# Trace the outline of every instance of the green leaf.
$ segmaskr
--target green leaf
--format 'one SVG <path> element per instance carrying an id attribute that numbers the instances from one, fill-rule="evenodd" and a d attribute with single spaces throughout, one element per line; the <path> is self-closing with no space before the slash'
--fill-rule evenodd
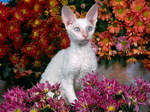
<path id="1" fill-rule="evenodd" d="M 100 19 L 98 19 L 96 30 L 96 31 L 103 32 L 106 30 L 107 30 L 108 24 L 108 22 L 107 21 L 103 21 Z"/>
<path id="2" fill-rule="evenodd" d="M 101 59 L 100 62 L 100 64 L 105 65 L 106 69 L 108 66 L 108 62 L 110 62 L 106 59 Z"/>
<path id="3" fill-rule="evenodd" d="M 119 61 L 124 68 L 126 65 L 126 58 L 124 57 L 120 57 Z"/>
<path id="4" fill-rule="evenodd" d="M 40 112 L 55 112 L 52 110 L 48 107 L 45 108 L 40 110 Z"/>
<path id="5" fill-rule="evenodd" d="M 118 36 L 125 36 L 126 30 L 124 28 L 122 31 L 121 29 L 119 33 Z"/>
<path id="6" fill-rule="evenodd" d="M 4 79 L 8 77 L 11 71 L 11 70 L 7 65 L 4 71 Z"/>
<path id="7" fill-rule="evenodd" d="M 115 61 L 116 60 L 112 59 L 108 61 L 108 67 L 110 67 Z"/>

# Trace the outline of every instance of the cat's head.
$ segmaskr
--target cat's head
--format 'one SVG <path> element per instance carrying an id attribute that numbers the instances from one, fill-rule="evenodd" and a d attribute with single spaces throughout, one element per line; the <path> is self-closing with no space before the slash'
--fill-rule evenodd
<path id="1" fill-rule="evenodd" d="M 77 19 L 73 13 L 67 6 L 63 6 L 62 11 L 62 17 L 63 23 L 64 23 L 69 36 L 71 41 L 75 42 L 79 44 L 84 44 L 88 43 L 91 39 L 93 34 L 94 33 L 97 20 L 98 10 L 98 5 L 94 4 L 87 13 L 85 18 L 83 19 Z"/>

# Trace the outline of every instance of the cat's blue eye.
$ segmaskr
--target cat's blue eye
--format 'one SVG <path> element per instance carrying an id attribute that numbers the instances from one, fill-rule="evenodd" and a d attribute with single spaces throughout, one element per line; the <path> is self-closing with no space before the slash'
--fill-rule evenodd
<path id="1" fill-rule="evenodd" d="M 91 31 L 93 30 L 93 27 L 92 26 L 88 26 L 88 29 L 86 30 Z"/>
<path id="2" fill-rule="evenodd" d="M 79 32 L 80 32 L 80 28 L 79 27 L 75 27 L 74 30 L 74 31 Z"/>

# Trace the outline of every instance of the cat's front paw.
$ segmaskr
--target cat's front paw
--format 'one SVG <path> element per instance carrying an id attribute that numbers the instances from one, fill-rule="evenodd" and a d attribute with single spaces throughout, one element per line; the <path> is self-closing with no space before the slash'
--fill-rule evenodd
<path id="1" fill-rule="evenodd" d="M 68 102 L 71 104 L 74 104 L 75 102 L 76 99 L 77 101 L 77 97 L 73 98 L 68 98 Z"/>

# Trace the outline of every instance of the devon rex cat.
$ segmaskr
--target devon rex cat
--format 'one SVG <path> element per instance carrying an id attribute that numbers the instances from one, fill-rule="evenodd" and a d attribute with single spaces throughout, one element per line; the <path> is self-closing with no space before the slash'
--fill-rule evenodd
<path id="1" fill-rule="evenodd" d="M 41 83 L 47 81 L 51 84 L 55 84 L 57 82 L 61 83 L 61 91 L 65 97 L 66 97 L 69 102 L 70 103 L 74 102 L 75 98 L 76 100 L 77 98 L 75 94 L 75 90 L 80 89 L 81 89 L 81 78 L 85 75 L 89 73 L 95 73 L 97 68 L 97 63 L 95 54 L 91 46 L 91 41 L 90 43 L 93 33 L 94 33 L 97 20 L 98 10 L 98 5 L 94 4 L 91 8 L 84 19 L 76 19 L 75 15 L 72 12 L 67 6 L 63 6 L 62 11 L 62 19 L 69 36 L 71 43 L 70 47 L 66 49 L 64 49 L 58 52 L 48 65 L 45 71 L 42 75 Z"/>

